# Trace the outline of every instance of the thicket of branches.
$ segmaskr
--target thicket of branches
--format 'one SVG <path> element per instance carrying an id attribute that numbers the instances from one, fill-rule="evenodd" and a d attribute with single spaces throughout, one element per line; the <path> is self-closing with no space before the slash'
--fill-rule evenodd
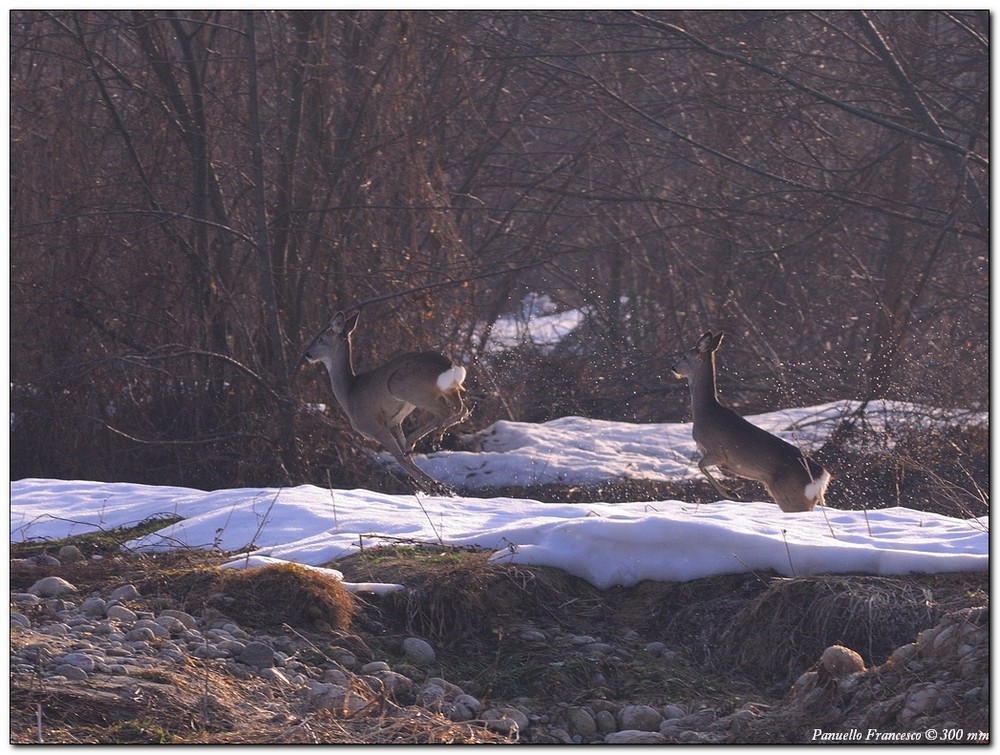
<path id="1" fill-rule="evenodd" d="M 470 366 L 474 430 L 502 418 L 535 420 L 566 413 L 642 421 L 680 419 L 686 411 L 686 388 L 669 377 L 670 359 L 709 327 L 727 330 L 722 389 L 732 403 L 755 409 L 841 398 L 897 398 L 946 406 L 985 407 L 988 341 L 988 18 L 986 12 L 255 12 L 193 11 L 14 11 L 11 15 L 11 349 L 12 473 L 211 486 L 320 482 L 347 466 L 358 443 L 338 411 L 319 416 L 308 404 L 333 401 L 322 369 L 298 370 L 301 349 L 336 309 L 364 304 L 357 361 L 364 367 L 411 347 L 444 350 Z M 482 348 L 492 324 L 531 291 L 591 312 L 570 348 L 548 355 L 529 347 L 489 358 Z"/>

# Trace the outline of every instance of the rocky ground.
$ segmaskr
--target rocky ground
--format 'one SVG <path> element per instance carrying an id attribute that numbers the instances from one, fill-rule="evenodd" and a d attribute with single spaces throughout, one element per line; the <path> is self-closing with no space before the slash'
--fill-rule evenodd
<path id="1" fill-rule="evenodd" d="M 485 553 L 413 544 L 373 549 L 336 565 L 349 581 L 399 581 L 407 590 L 382 596 L 346 592 L 341 584 L 297 566 L 220 573 L 221 554 L 141 555 L 84 542 L 14 549 L 11 565 L 11 740 L 16 743 L 222 743 L 473 743 L 596 743 L 882 741 L 989 741 L 988 575 L 779 579 L 772 575 L 738 575 L 677 585 L 649 583 L 603 592 L 553 569 L 489 565 Z"/>

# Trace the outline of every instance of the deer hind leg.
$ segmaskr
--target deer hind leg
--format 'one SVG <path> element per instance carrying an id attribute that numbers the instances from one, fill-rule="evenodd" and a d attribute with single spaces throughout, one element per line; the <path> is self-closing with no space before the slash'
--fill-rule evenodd
<path id="1" fill-rule="evenodd" d="M 812 510 L 817 503 L 823 503 L 826 484 L 829 480 L 829 473 L 822 469 L 817 477 L 810 475 L 811 469 L 807 468 L 803 470 L 796 470 L 796 474 L 789 474 L 767 489 L 782 511 L 789 513 L 807 512 Z"/>
<path id="2" fill-rule="evenodd" d="M 449 428 L 467 418 L 470 412 L 464 405 L 458 391 L 441 395 L 439 401 L 430 406 L 420 407 L 435 415 L 432 419 L 409 434 L 401 445 L 407 452 L 412 451 L 418 442 L 428 435 L 434 433 L 440 439 Z"/>
<path id="3" fill-rule="evenodd" d="M 825 505 L 825 492 L 831 477 L 828 471 L 819 464 L 802 455 L 781 479 L 776 491 L 781 497 L 773 496 L 784 512 L 809 512 L 818 504 Z"/>

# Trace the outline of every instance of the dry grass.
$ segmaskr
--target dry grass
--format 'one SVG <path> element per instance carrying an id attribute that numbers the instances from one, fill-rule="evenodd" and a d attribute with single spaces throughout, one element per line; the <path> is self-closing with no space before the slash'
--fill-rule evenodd
<path id="1" fill-rule="evenodd" d="M 712 662 L 715 667 L 751 676 L 760 682 L 790 683 L 817 659 L 824 649 L 835 644 L 844 645 L 860 653 L 868 666 L 883 663 L 894 649 L 913 640 L 919 632 L 935 623 L 948 611 L 988 602 L 986 576 L 961 575 L 915 576 L 908 579 L 865 576 L 827 576 L 775 578 L 770 586 L 726 622 L 715 640 L 719 652 Z"/>
<path id="2" fill-rule="evenodd" d="M 354 599 L 340 581 L 314 570 L 290 563 L 249 569 L 228 569 L 220 571 L 214 588 L 225 596 L 223 610 L 240 625 L 261 628 L 278 628 L 286 624 L 296 627 L 322 626 L 342 630 L 348 629 L 355 612 Z"/>
<path id="3" fill-rule="evenodd" d="M 402 707 L 375 692 L 357 677 L 352 678 L 351 693 L 364 704 L 355 713 L 333 710 L 308 710 L 302 697 L 281 686 L 252 676 L 237 676 L 219 663 L 193 661 L 170 672 L 157 672 L 148 678 L 96 677 L 85 683 L 62 681 L 28 682 L 20 675 L 11 678 L 11 742 L 15 744 L 45 743 L 50 744 L 179 744 L 465 744 L 509 742 L 508 738 L 483 727 L 452 722 L 436 713 L 412 707 Z M 36 714 L 42 713 L 41 729 Z"/>

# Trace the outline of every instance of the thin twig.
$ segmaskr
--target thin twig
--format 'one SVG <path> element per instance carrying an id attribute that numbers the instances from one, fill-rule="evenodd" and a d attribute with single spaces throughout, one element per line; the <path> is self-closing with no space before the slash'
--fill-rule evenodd
<path id="1" fill-rule="evenodd" d="M 796 576 L 791 556 L 790 547 L 787 540 L 786 534 L 786 530 L 782 528 L 781 532 L 785 546 L 788 559 L 792 576 Z"/>

